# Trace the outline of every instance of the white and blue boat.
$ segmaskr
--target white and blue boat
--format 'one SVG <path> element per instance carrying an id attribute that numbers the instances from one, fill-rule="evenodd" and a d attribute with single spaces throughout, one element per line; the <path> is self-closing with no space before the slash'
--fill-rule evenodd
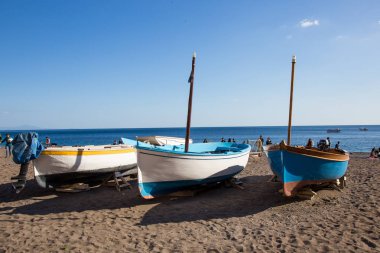
<path id="1" fill-rule="evenodd" d="M 226 180 L 234 176 L 243 170 L 247 164 L 251 147 L 249 144 L 241 144 L 220 142 L 210 143 L 200 143 L 192 144 L 190 137 L 190 130 L 195 62 L 196 56 L 194 52 L 192 59 L 192 68 L 189 80 L 190 86 L 185 144 L 176 145 L 162 145 L 160 141 L 158 146 L 148 143 L 137 141 L 136 146 L 137 151 L 138 181 L 139 189 L 142 197 L 148 199 L 182 190 L 187 188 Z M 134 145 L 133 141 L 123 139 L 123 143 L 128 143 Z"/>
<path id="2" fill-rule="evenodd" d="M 278 145 L 271 145 L 264 147 L 265 154 L 267 155 L 272 172 L 276 175 L 277 179 L 283 183 L 284 196 L 292 196 L 296 194 L 297 190 L 307 185 L 319 184 L 326 182 L 333 182 L 343 177 L 346 173 L 348 167 L 349 153 L 340 149 L 333 149 L 327 148 L 319 149 L 312 147 L 294 146 L 290 146 L 291 136 L 292 108 L 294 73 L 294 66 L 296 62 L 295 56 L 293 56 L 292 63 L 291 89 L 290 94 L 289 118 L 288 129 L 288 144 L 283 141 Z"/>
<path id="3" fill-rule="evenodd" d="M 182 190 L 191 187 L 223 181 L 233 177 L 243 170 L 247 164 L 251 147 L 247 144 L 240 144 L 223 142 L 190 144 L 188 152 L 185 152 L 185 145 L 174 145 L 156 146 L 140 142 L 137 142 L 138 183 L 140 192 L 143 198 L 149 199 Z"/>

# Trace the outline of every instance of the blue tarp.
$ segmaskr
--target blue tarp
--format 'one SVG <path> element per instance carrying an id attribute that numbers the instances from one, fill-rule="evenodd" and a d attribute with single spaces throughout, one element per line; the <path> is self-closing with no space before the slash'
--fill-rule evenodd
<path id="1" fill-rule="evenodd" d="M 12 151 L 13 157 L 13 161 L 17 164 L 23 164 L 35 159 L 39 157 L 40 154 L 44 149 L 43 145 L 39 142 L 38 138 L 38 134 L 34 132 L 31 132 L 27 133 L 23 133 L 17 134 L 14 138 L 12 142 L 13 147 Z"/>

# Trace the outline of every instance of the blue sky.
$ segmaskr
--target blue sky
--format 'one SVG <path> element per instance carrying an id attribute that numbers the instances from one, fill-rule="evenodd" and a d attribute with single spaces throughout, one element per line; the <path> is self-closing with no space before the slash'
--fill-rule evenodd
<path id="1" fill-rule="evenodd" d="M 380 32 L 380 1 L 125 1 L 58 1 L 6 1 L 0 1 L 0 86 L 1 92 L 0 127 L 32 125 L 44 128 L 86 128 L 165 127 L 186 126 L 188 87 L 187 81 L 191 66 L 191 57 L 194 49 L 197 53 L 192 126 L 258 126 L 287 124 L 291 59 L 292 53 L 297 55 L 293 124 L 298 125 L 352 124 L 380 124 L 379 108 Z"/>

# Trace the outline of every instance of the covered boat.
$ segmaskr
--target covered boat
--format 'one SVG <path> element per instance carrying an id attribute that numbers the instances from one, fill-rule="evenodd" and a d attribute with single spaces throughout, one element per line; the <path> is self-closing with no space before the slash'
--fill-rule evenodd
<path id="1" fill-rule="evenodd" d="M 138 183 L 140 192 L 143 198 L 149 199 L 184 189 L 188 187 L 217 182 L 229 179 L 243 170 L 247 164 L 251 147 L 247 144 L 241 144 L 220 142 L 212 143 L 202 143 L 190 144 L 188 152 L 185 152 L 185 145 L 174 145 L 156 146 L 138 142 L 137 149 L 138 177 Z"/>
<path id="2" fill-rule="evenodd" d="M 140 137 L 140 136 L 136 138 L 138 139 L 136 140 L 154 145 L 162 146 L 165 145 L 178 145 L 185 144 L 185 138 L 174 137 L 166 136 L 148 136 Z M 190 138 L 189 143 L 192 143 L 192 141 Z"/>
<path id="3" fill-rule="evenodd" d="M 333 181 L 336 182 L 337 179 L 343 178 L 348 168 L 349 155 L 346 151 L 339 149 L 330 149 L 326 147 L 319 149 L 311 147 L 295 146 L 290 146 L 291 136 L 292 106 L 295 57 L 293 57 L 292 64 L 291 89 L 290 96 L 289 118 L 288 131 L 288 144 L 283 141 L 278 145 L 271 145 L 264 147 L 265 154 L 267 155 L 272 172 L 277 176 L 277 179 L 283 183 L 284 196 L 292 196 L 296 194 L 297 190 L 306 185 L 317 184 Z"/>
<path id="4" fill-rule="evenodd" d="M 115 172 L 126 172 L 136 168 L 137 163 L 136 156 L 136 151 L 134 147 L 127 145 L 106 145 L 104 146 L 86 146 L 74 147 L 70 146 L 54 147 L 48 147 L 42 152 L 39 158 L 33 161 L 35 177 L 39 185 L 44 188 L 55 188 L 64 185 L 77 183 L 98 184 L 112 177 Z"/>

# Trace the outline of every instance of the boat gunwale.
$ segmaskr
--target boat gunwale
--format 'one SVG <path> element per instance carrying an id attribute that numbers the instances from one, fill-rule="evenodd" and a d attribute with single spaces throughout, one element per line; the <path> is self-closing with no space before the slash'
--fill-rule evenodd
<path id="1" fill-rule="evenodd" d="M 132 147 L 128 147 L 130 148 L 113 149 L 95 150 L 49 150 L 47 149 L 41 152 L 41 156 L 77 156 L 106 155 L 113 155 L 131 153 L 136 152 L 136 149 Z"/>
<path id="2" fill-rule="evenodd" d="M 245 152 L 237 152 L 233 154 L 218 154 L 194 155 L 187 153 L 176 153 L 162 152 L 158 152 L 155 150 L 145 150 L 144 148 L 144 151 L 148 151 L 167 154 L 176 155 L 174 156 L 166 155 L 162 155 L 151 153 L 142 152 L 141 150 L 138 150 L 138 153 L 141 154 L 154 156 L 167 158 L 176 159 L 200 160 L 213 160 L 231 159 L 238 158 L 244 156 L 248 154 L 249 156 L 249 149 Z M 195 157 L 199 157 L 200 158 L 195 158 Z"/>
<path id="3" fill-rule="evenodd" d="M 249 144 L 243 144 L 248 146 L 246 147 L 238 150 L 238 151 L 226 153 L 207 153 L 207 151 L 200 153 L 202 152 L 188 152 L 172 150 L 167 150 L 161 149 L 158 147 L 142 147 L 136 146 L 137 151 L 141 152 L 140 150 L 156 152 L 169 154 L 181 156 L 208 156 L 213 157 L 230 156 L 243 155 L 250 152 L 251 148 Z"/>

